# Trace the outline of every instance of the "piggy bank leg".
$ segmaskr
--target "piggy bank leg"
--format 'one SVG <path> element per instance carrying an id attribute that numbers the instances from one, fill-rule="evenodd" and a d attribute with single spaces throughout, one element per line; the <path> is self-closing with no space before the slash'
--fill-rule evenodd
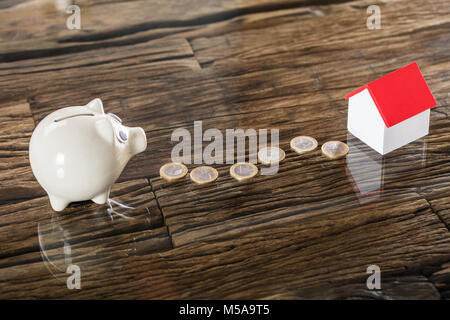
<path id="1" fill-rule="evenodd" d="M 94 202 L 98 204 L 102 204 L 106 203 L 110 193 L 110 189 L 108 189 L 108 190 L 98 195 L 91 199 Z"/>
<path id="2" fill-rule="evenodd" d="M 54 211 L 61 211 L 66 208 L 69 203 L 70 202 L 66 200 L 56 196 L 52 195 L 49 194 L 49 198 L 51 206 L 52 207 Z"/>

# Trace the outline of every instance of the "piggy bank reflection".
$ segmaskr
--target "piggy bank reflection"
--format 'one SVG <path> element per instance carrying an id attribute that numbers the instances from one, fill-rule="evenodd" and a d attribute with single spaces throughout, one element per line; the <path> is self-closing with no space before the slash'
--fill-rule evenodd
<path id="1" fill-rule="evenodd" d="M 94 99 L 85 106 L 78 106 L 59 109 L 45 117 L 37 126 L 32 135 L 29 146 L 29 153 L 31 168 L 37 180 L 47 193 L 53 210 L 60 211 L 67 207 L 69 203 L 78 201 L 91 200 L 96 203 L 101 204 L 105 203 L 109 196 L 111 186 L 119 176 L 127 163 L 132 156 L 145 150 L 147 145 L 146 136 L 144 130 L 138 127 L 127 127 L 122 124 L 120 118 L 113 114 L 105 114 L 102 103 L 100 99 Z"/>

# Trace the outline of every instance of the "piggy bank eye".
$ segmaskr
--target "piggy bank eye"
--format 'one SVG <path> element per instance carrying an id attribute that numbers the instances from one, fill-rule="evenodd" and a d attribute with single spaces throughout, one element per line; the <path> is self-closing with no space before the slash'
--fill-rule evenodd
<path id="1" fill-rule="evenodd" d="M 115 131 L 117 139 L 121 142 L 124 143 L 128 140 L 128 131 L 124 126 L 120 125 L 119 125 L 115 127 Z"/>
<path id="2" fill-rule="evenodd" d="M 113 119 L 114 119 L 113 124 L 114 129 L 115 133 L 116 136 L 119 141 L 119 142 L 123 143 L 127 142 L 128 138 L 128 131 L 126 127 L 122 125 L 122 120 L 116 115 L 112 113 L 108 113 L 107 115 Z"/>

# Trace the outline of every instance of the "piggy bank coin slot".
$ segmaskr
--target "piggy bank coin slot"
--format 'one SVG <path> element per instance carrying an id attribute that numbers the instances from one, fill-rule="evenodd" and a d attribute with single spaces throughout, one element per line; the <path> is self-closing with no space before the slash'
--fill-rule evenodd
<path id="1" fill-rule="evenodd" d="M 82 114 L 78 114 L 66 116 L 59 118 L 54 120 L 54 122 L 57 122 L 65 120 L 71 118 L 85 116 L 94 116 L 94 114 L 90 113 L 84 113 Z"/>

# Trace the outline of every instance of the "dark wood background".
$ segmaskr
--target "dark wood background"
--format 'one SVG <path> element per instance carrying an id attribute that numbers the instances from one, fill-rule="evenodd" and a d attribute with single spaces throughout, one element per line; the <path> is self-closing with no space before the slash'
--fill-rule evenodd
<path id="1" fill-rule="evenodd" d="M 73 1 L 81 7 L 82 30 L 66 30 L 67 14 L 56 7 L 54 1 L 7 0 L 0 5 L 0 298 L 249 298 L 297 298 L 450 299 L 450 96 L 450 13 L 448 0 L 351 1 L 347 0 L 231 0 Z M 97 96 L 103 100 L 106 111 L 118 114 L 128 126 L 143 126 L 148 138 L 148 150 L 132 159 L 112 190 L 112 198 L 135 208 L 122 217 L 108 214 L 106 206 L 87 204 L 54 214 L 45 194 L 32 175 L 28 159 L 28 142 L 35 126 L 47 113 L 62 107 L 85 104 Z M 250 183 L 237 183 L 228 174 L 229 165 L 217 165 L 220 176 L 215 184 L 197 187 L 187 179 L 169 186 L 159 179 L 159 167 L 170 160 L 172 130 L 179 128 L 193 129 L 193 120 L 203 120 L 203 128 L 278 128 L 286 159 L 276 176 L 259 176 Z M 430 135 L 380 158 L 346 131 L 347 104 L 343 95 L 362 85 L 416 60 L 439 105 L 431 111 Z M 333 138 L 349 143 L 351 150 L 348 158 L 335 161 L 326 160 L 318 151 L 300 156 L 289 150 L 289 140 L 296 135 L 313 135 L 321 144 Z M 367 267 L 373 263 L 381 267 L 382 288 L 379 292 L 366 289 Z M 70 263 L 81 267 L 81 290 L 67 290 L 65 270 Z M 373 3 L 381 7 L 381 30 L 368 30 L 366 8 Z"/>

